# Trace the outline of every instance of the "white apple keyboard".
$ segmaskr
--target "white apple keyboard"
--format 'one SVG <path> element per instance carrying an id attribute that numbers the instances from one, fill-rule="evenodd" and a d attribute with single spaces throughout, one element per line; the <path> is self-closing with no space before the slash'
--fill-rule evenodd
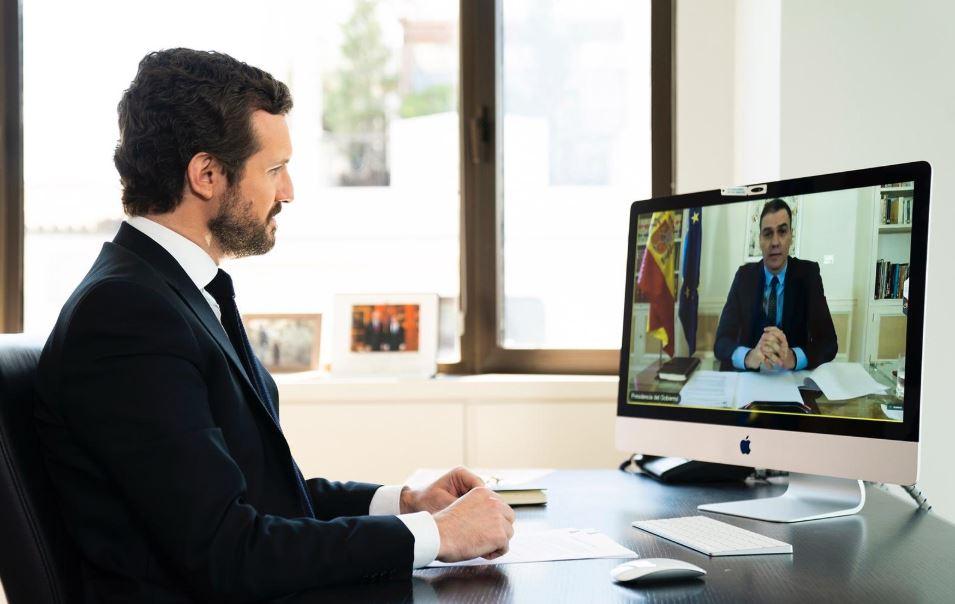
<path id="1" fill-rule="evenodd" d="M 753 555 L 758 554 L 793 554 L 792 545 L 704 516 L 699 515 L 666 519 L 635 521 L 632 526 L 711 556 Z"/>

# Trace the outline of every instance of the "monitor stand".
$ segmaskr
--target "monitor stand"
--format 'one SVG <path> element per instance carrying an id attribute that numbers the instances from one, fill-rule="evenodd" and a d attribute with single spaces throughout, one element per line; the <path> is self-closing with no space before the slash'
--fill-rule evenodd
<path id="1" fill-rule="evenodd" d="M 795 473 L 789 473 L 789 487 L 782 496 L 721 503 L 698 505 L 699 510 L 774 522 L 789 523 L 855 514 L 861 510 L 865 502 L 865 491 L 862 481 Z"/>

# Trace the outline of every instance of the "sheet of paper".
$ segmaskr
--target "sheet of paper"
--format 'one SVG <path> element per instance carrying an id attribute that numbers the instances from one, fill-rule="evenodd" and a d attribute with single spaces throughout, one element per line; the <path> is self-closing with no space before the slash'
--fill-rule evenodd
<path id="1" fill-rule="evenodd" d="M 480 558 L 454 563 L 433 562 L 429 567 L 494 565 L 503 564 L 603 558 L 635 558 L 639 557 L 636 553 L 620 545 L 605 535 L 593 529 L 583 529 L 568 528 L 529 533 L 515 533 L 510 542 L 508 554 L 492 560 Z"/>
<path id="2" fill-rule="evenodd" d="M 680 392 L 680 405 L 687 405 L 721 407 L 730 408 L 735 407 L 735 394 L 737 386 L 738 373 L 732 372 L 725 372 L 702 370 L 695 371 Z"/>
<path id="3" fill-rule="evenodd" d="M 740 408 L 754 401 L 779 402 L 793 402 L 802 403 L 801 395 L 789 372 L 744 372 L 739 374 L 736 395 L 736 406 Z"/>
<path id="4" fill-rule="evenodd" d="M 553 469 L 519 469 L 502 469 L 472 468 L 471 470 L 487 482 L 489 487 L 502 486 L 515 486 L 534 482 L 546 476 L 554 471 Z M 418 488 L 426 486 L 447 472 L 449 468 L 424 468 L 416 470 L 404 483 L 413 488 Z"/>
<path id="5" fill-rule="evenodd" d="M 824 364 L 809 372 L 808 376 L 828 400 L 843 400 L 865 396 L 869 394 L 884 394 L 887 387 L 880 384 L 858 363 L 839 363 L 831 362 Z"/>

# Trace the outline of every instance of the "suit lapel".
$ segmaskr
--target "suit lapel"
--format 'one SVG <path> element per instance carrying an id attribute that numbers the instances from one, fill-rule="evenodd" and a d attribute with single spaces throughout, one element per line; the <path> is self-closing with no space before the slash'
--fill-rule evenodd
<path id="1" fill-rule="evenodd" d="M 163 277 L 196 316 L 207 331 L 230 361 L 258 403 L 258 407 L 269 417 L 270 423 L 274 425 L 274 421 L 265 404 L 258 393 L 222 326 L 204 297 L 176 260 L 161 246 L 144 234 L 124 222 L 121 226 L 113 242 L 139 256 Z"/>
<path id="2" fill-rule="evenodd" d="M 788 339 L 793 332 L 791 324 L 794 310 L 799 302 L 796 297 L 803 289 L 799 285 L 800 275 L 797 266 L 797 261 L 790 256 L 787 261 L 788 263 L 786 282 L 784 289 L 783 308 L 783 313 L 781 327 Z"/>
<path id="3" fill-rule="evenodd" d="M 762 334 L 765 314 L 763 307 L 763 297 L 765 286 L 765 279 L 762 261 L 755 264 L 755 271 L 751 281 L 753 288 L 753 305 L 749 316 L 751 317 L 751 338 L 753 342 L 752 347 L 758 342 Z"/>

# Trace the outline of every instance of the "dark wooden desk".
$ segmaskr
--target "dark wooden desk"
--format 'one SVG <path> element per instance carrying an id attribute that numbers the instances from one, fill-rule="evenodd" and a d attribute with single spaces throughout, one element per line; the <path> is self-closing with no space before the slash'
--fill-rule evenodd
<path id="1" fill-rule="evenodd" d="M 610 470 L 558 471 L 542 481 L 550 489 L 547 507 L 518 508 L 517 519 L 525 528 L 596 528 L 643 556 L 676 558 L 696 564 L 709 572 L 704 579 L 642 587 L 613 584 L 608 572 L 623 560 L 592 560 L 419 570 L 407 581 L 315 591 L 293 602 L 355 601 L 382 602 L 741 602 L 955 602 L 955 527 L 933 514 L 916 511 L 914 504 L 872 487 L 867 488 L 867 502 L 861 515 L 793 524 L 775 524 L 717 515 L 713 517 L 793 544 L 795 554 L 712 558 L 630 527 L 632 520 L 700 514 L 695 507 L 698 503 L 730 500 L 780 493 L 785 487 L 778 485 L 665 486 L 647 477 Z"/>

